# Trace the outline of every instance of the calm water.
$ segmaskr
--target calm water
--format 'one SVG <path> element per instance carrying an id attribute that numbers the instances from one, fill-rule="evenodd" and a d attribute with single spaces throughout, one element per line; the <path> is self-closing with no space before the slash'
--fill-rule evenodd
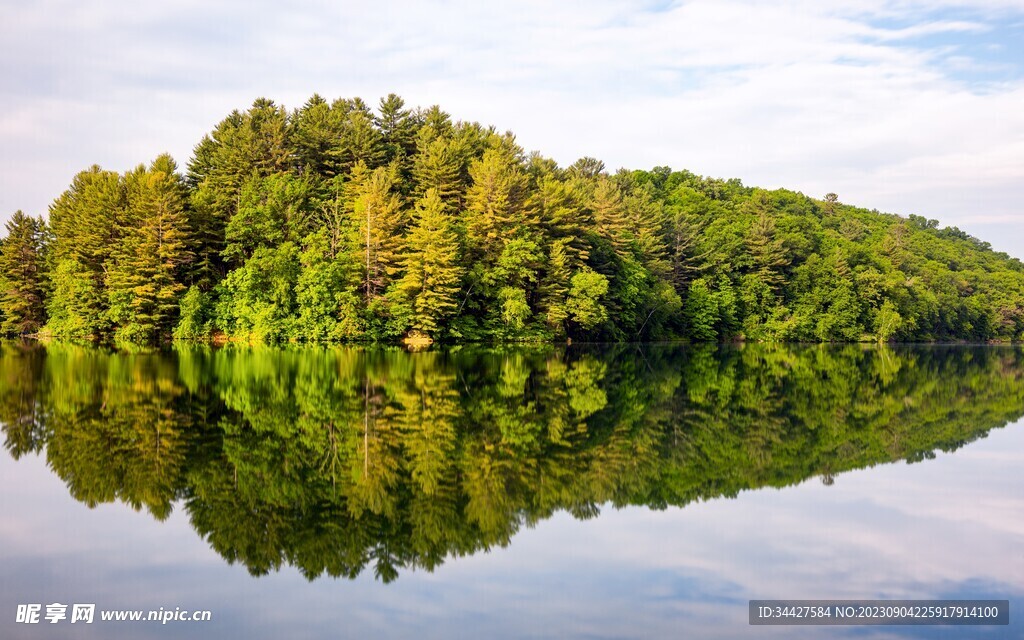
<path id="1" fill-rule="evenodd" d="M 124 355 L 68 346 L 0 345 L 0 415 L 6 450 L 0 458 L 0 638 L 641 637 L 752 638 L 1024 637 L 1024 351 L 1014 347 L 642 347 L 462 349 L 412 354 L 397 350 L 323 349 L 185 349 L 165 354 Z M 1011 627 L 748 627 L 747 600 L 754 598 L 1009 598 Z M 18 603 L 95 603 L 98 609 L 209 609 L 213 621 L 17 625 Z"/>

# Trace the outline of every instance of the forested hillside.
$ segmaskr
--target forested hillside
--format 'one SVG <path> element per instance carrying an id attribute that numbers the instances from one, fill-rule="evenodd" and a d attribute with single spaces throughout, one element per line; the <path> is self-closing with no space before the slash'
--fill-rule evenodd
<path id="1" fill-rule="evenodd" d="M 600 161 L 585 157 L 567 168 L 518 146 L 512 134 L 452 118 L 438 107 L 412 110 L 391 94 L 373 110 L 359 98 L 329 102 L 316 95 L 294 112 L 260 98 L 245 112 L 234 111 L 199 142 L 183 175 L 167 154 L 122 175 L 94 166 L 80 173 L 51 206 L 47 222 L 16 212 L 0 245 L 0 326 L 5 334 L 44 334 L 60 339 L 151 345 L 170 340 L 238 339 L 248 341 L 392 341 L 415 335 L 446 341 L 689 339 L 695 341 L 1020 340 L 1024 335 L 1024 265 L 955 228 L 940 228 L 935 220 L 883 214 L 842 204 L 834 193 L 820 200 L 786 190 L 769 191 L 665 168 L 609 173 Z"/>

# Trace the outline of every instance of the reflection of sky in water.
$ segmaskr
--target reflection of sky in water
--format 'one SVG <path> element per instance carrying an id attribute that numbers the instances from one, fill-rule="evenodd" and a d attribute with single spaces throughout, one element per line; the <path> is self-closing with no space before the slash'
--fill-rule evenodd
<path id="1" fill-rule="evenodd" d="M 449 561 L 433 573 L 406 571 L 390 586 L 374 581 L 371 570 L 354 581 L 322 579 L 310 584 L 291 567 L 262 578 L 251 578 L 242 566 L 229 566 L 195 534 L 181 510 L 162 523 L 121 505 L 102 505 L 92 510 L 72 499 L 41 458 L 31 455 L 17 462 L 0 454 L 0 489 L 4 514 L 0 520 L 0 636 L 7 638 L 235 637 L 242 638 L 397 637 L 592 637 L 809 638 L 832 637 L 898 638 L 1019 637 L 1024 586 L 1024 422 L 1001 429 L 955 453 L 916 464 L 889 464 L 839 475 L 830 487 L 813 478 L 797 487 L 744 492 L 737 498 L 657 511 L 644 508 L 606 509 L 596 520 L 578 521 L 562 513 L 516 535 L 508 548 Z M 987 598 L 1011 599 L 1011 627 L 748 627 L 746 602 L 752 598 Z M 94 602 L 101 608 L 164 608 L 212 609 L 213 623 L 119 623 L 14 625 L 17 603 Z"/>

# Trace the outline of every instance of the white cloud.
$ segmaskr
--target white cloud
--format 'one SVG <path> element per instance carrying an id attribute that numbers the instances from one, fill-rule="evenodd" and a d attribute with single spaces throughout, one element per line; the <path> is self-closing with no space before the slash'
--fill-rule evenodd
<path id="1" fill-rule="evenodd" d="M 665 5 L 603 1 L 473 3 L 463 0 L 445 3 L 381 2 L 369 6 L 310 2 L 285 8 L 275 3 L 155 5 L 41 2 L 0 9 L 0 98 L 0 216 L 19 208 L 41 213 L 78 170 L 95 162 L 121 170 L 168 150 L 184 164 L 198 138 L 229 112 L 265 95 L 294 108 L 315 91 L 330 97 L 360 95 L 371 102 L 393 90 L 415 105 L 442 104 L 452 115 L 516 131 L 522 144 L 567 163 L 584 154 L 602 157 L 610 167 L 667 165 L 770 187 L 790 187 L 815 195 L 835 190 L 845 202 L 904 213 L 918 213 L 960 226 L 1017 255 L 1024 256 L 1024 133 L 1024 80 L 985 84 L 969 81 L 991 64 L 951 45 L 961 36 L 983 40 L 993 28 L 1024 18 L 1020 1 L 886 2 L 882 0 L 761 3 L 752 0 L 698 1 Z M 1011 228 L 999 238 L 985 237 L 985 220 L 997 220 Z"/>

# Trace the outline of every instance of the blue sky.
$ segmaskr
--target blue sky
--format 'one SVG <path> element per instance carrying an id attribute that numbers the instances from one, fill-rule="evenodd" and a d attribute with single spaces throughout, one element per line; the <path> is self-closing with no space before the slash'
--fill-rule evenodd
<path id="1" fill-rule="evenodd" d="M 766 187 L 790 187 L 817 197 L 834 190 L 843 202 L 904 214 L 916 213 L 961 228 L 1018 257 L 1024 257 L 1024 43 L 1024 0 L 785 0 L 770 3 L 753 0 L 665 1 L 467 2 L 200 2 L 0 1 L 0 220 L 19 209 L 41 214 L 78 171 L 94 163 L 122 171 L 168 150 L 184 166 L 195 143 L 230 111 L 262 95 L 294 108 L 315 92 L 330 98 L 360 96 L 371 103 L 393 91 L 415 106 L 439 104 L 455 116 L 515 131 L 521 144 L 567 164 L 584 155 L 600 157 L 610 167 L 650 168 L 659 164 Z"/>

